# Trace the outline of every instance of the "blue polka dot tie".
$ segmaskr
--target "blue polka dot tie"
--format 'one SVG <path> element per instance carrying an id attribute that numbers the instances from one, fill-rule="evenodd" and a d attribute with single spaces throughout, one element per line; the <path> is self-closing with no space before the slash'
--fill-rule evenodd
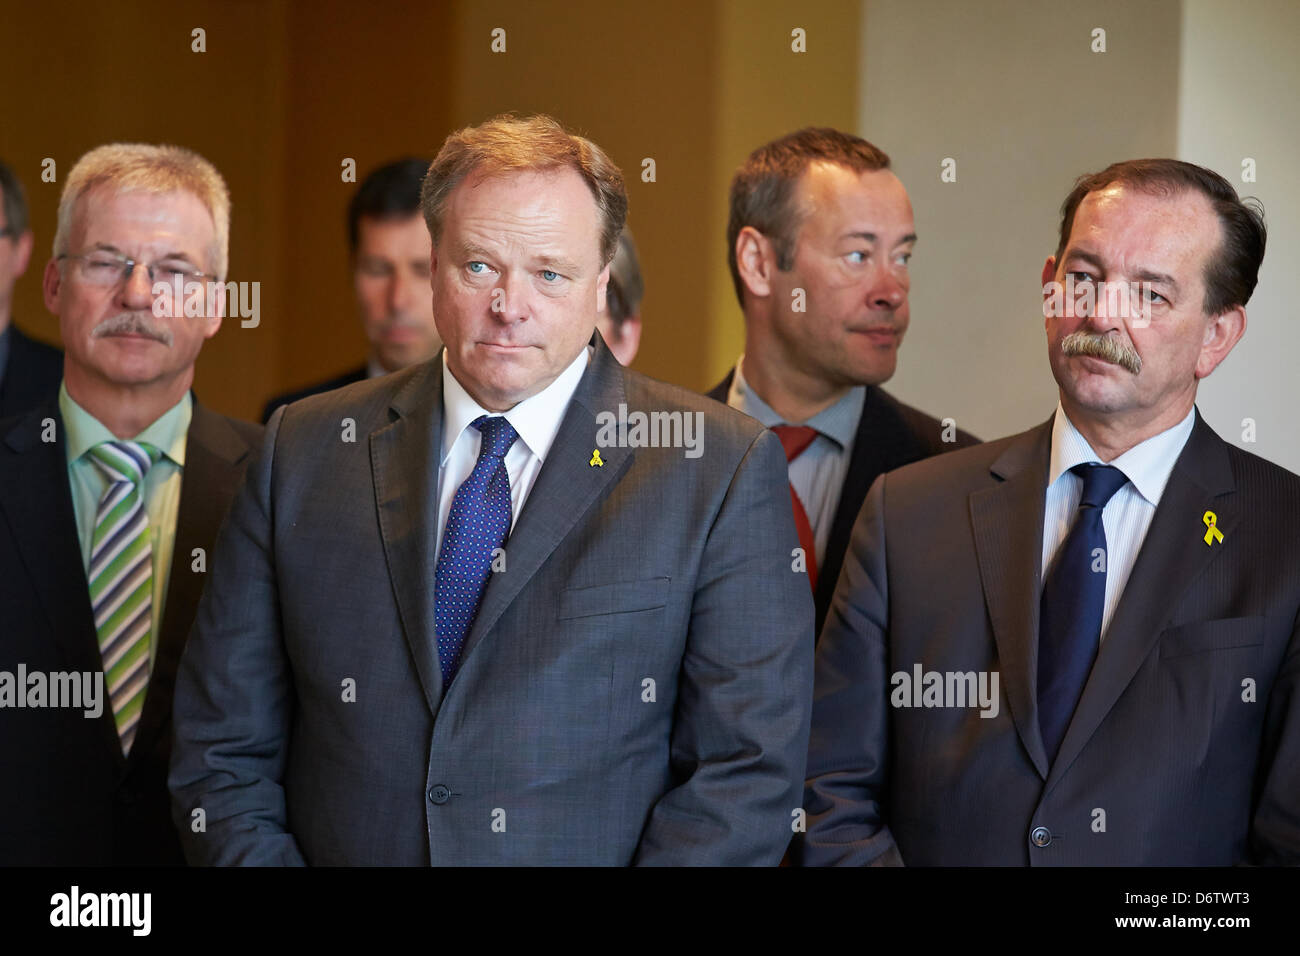
<path id="1" fill-rule="evenodd" d="M 492 568 L 493 552 L 504 544 L 511 527 L 511 502 L 509 478 L 503 459 L 518 436 L 514 429 L 504 417 L 481 416 L 470 424 L 482 433 L 479 456 L 472 471 L 456 492 L 450 507 L 436 569 L 436 631 L 440 666 L 445 687 L 450 684 L 459 667 L 462 647 L 475 617 Z"/>

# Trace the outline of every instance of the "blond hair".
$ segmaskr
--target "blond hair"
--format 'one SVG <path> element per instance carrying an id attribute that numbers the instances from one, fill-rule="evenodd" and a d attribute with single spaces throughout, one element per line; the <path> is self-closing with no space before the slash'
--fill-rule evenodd
<path id="1" fill-rule="evenodd" d="M 195 152 L 178 146 L 129 143 L 117 143 L 96 147 L 81 157 L 71 170 L 65 183 L 58 208 L 57 228 L 53 245 L 54 256 L 66 254 L 77 201 L 95 186 L 105 185 L 117 192 L 139 191 L 156 194 L 181 190 L 189 192 L 201 201 L 211 217 L 215 229 L 211 268 L 218 279 L 225 280 L 228 263 L 230 200 L 225 180 L 210 162 Z"/>
<path id="2" fill-rule="evenodd" d="M 472 173 L 491 175 L 523 171 L 544 172 L 570 167 L 577 171 L 591 191 L 600 215 L 602 267 L 612 261 L 627 214 L 628 199 L 621 171 L 600 147 L 584 137 L 570 134 L 555 118 L 542 114 L 521 118 L 503 113 L 479 125 L 464 128 L 449 135 L 425 176 L 420 199 L 425 220 L 435 245 L 440 241 L 446 200 L 454 189 Z"/>

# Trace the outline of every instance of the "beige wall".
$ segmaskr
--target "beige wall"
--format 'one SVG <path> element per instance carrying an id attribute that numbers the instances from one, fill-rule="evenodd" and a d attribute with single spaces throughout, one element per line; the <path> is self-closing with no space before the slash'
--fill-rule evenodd
<path id="1" fill-rule="evenodd" d="M 1060 205 L 1076 177 L 1123 158 L 1172 155 L 1177 148 L 1179 5 L 1175 0 L 1064 2 L 929 0 L 865 0 L 862 28 L 861 106 L 857 131 L 889 153 L 912 198 L 919 238 L 912 264 L 911 325 L 889 390 L 898 397 L 989 439 L 1024 429 L 1047 419 L 1056 403 L 1056 387 L 1047 362 L 1041 303 L 1041 268 L 1055 248 Z M 940 182 L 940 163 L 947 157 L 956 159 L 957 182 Z M 1092 28 L 1106 29 L 1107 53 L 1090 53 Z"/>
<path id="2" fill-rule="evenodd" d="M 1210 0 L 1187 0 L 1184 6 L 1178 147 L 1179 157 L 1209 166 L 1227 177 L 1242 195 L 1254 195 L 1263 202 L 1269 229 L 1268 244 L 1256 291 L 1248 307 L 1248 329 L 1244 338 L 1214 374 L 1201 385 L 1198 403 L 1208 422 L 1223 438 L 1300 473 L 1300 423 L 1297 419 L 1300 337 L 1295 306 L 1295 263 L 1300 260 L 1300 184 L 1296 178 L 1300 136 L 1300 6 L 1289 0 L 1255 0 L 1236 6 Z M 1257 182 L 1242 182 L 1242 159 L 1256 160 Z M 1255 421 L 1255 443 L 1243 441 L 1243 419 Z"/>

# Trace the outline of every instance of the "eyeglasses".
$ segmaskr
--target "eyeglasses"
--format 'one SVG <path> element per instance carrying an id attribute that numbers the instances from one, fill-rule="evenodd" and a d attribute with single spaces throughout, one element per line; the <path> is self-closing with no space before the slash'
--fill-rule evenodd
<path id="1" fill-rule="evenodd" d="M 151 263 L 143 263 L 133 259 L 104 251 L 96 251 L 86 255 L 59 254 L 56 260 L 73 260 L 77 262 L 78 275 L 86 284 L 103 287 L 113 287 L 130 279 L 136 266 L 144 266 L 152 283 L 160 281 L 171 284 L 179 280 L 182 284 L 216 277 L 198 270 L 184 260 L 166 259 Z"/>

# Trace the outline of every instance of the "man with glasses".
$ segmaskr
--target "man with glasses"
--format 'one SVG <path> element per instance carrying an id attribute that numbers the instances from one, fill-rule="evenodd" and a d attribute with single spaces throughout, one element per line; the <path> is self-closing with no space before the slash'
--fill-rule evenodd
<path id="1" fill-rule="evenodd" d="M 21 183 L 7 165 L 0 160 L 0 419 L 26 411 L 57 390 L 62 371 L 62 356 L 58 349 L 29 338 L 12 324 L 12 293 L 17 280 L 25 271 L 29 261 L 33 238 L 28 226 L 28 213 Z"/>
<path id="2" fill-rule="evenodd" d="M 175 670 L 205 583 L 208 552 L 262 429 L 205 410 L 189 392 L 200 347 L 221 325 L 228 251 L 229 197 L 223 178 L 206 159 L 179 147 L 115 143 L 88 152 L 70 171 L 59 206 L 54 253 L 44 272 L 44 302 L 59 318 L 65 350 L 62 383 L 46 403 L 0 427 L 0 673 L 14 676 L 0 696 L 0 865 L 180 864 L 184 859 L 171 822 L 166 784 Z M 215 293 L 197 317 L 189 300 L 195 287 Z M 181 283 L 185 301 L 159 294 Z"/>

